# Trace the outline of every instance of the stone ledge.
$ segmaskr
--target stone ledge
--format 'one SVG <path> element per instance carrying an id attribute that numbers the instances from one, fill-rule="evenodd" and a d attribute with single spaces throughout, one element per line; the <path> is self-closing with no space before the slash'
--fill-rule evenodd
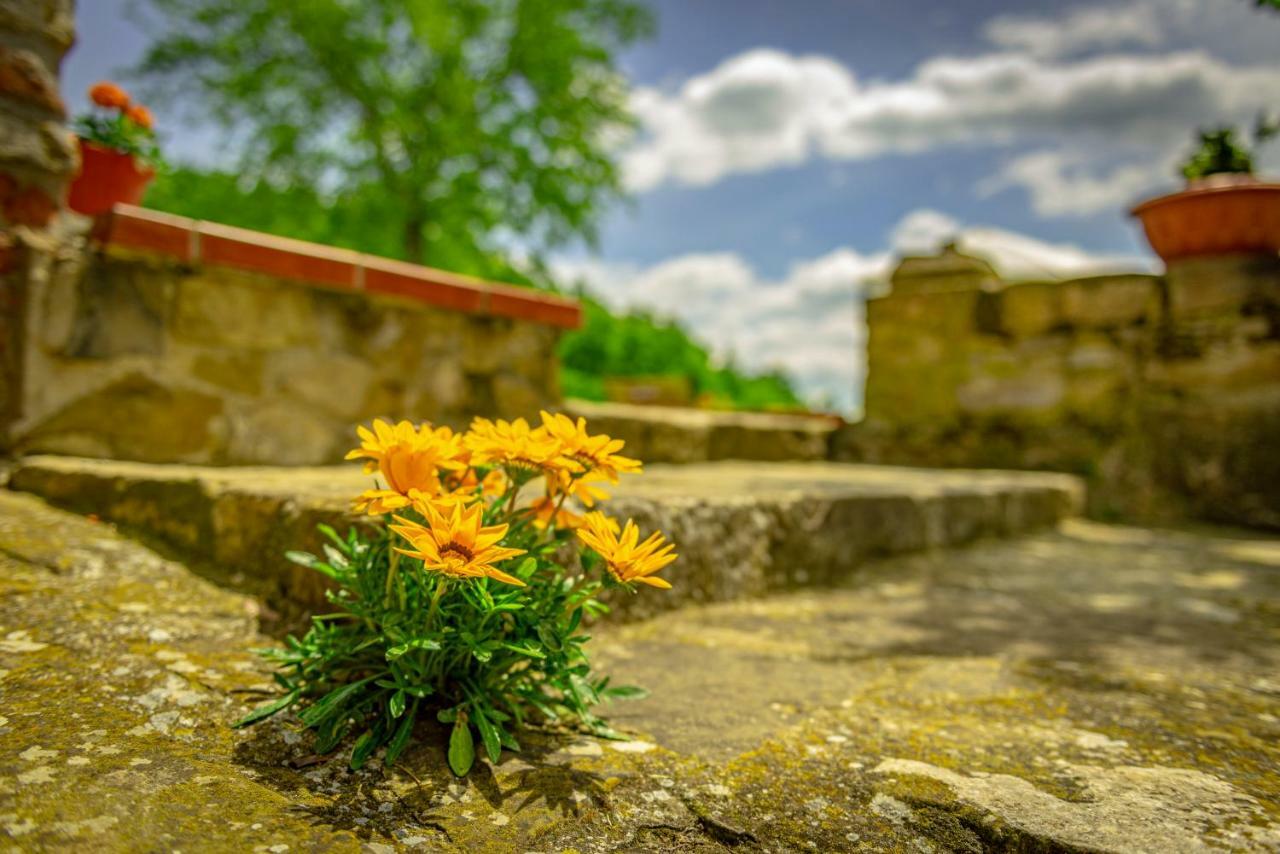
<path id="1" fill-rule="evenodd" d="M 1280 843 L 1280 725 L 1275 716 L 1276 600 L 1280 541 L 1071 523 L 1025 540 L 901 558 L 875 566 L 872 584 L 698 608 L 596 632 L 589 651 L 603 674 L 651 689 L 650 697 L 602 710 L 629 741 L 604 741 L 541 729 L 519 733 L 524 752 L 481 761 L 467 780 L 455 780 L 444 765 L 445 731 L 425 719 L 398 766 L 386 768 L 377 756 L 355 773 L 344 762 L 349 743 L 329 758 L 313 756 L 311 739 L 289 715 L 237 732 L 227 726 L 273 691 L 266 665 L 249 652 L 272 641 L 256 632 L 257 602 L 219 588 L 103 526 L 49 508 L 31 497 L 0 492 L 0 660 L 7 700 L 0 713 L 0 771 L 5 781 L 0 833 L 14 851 L 125 850 L 419 852 L 807 851 L 1275 851 Z"/>
<path id="2" fill-rule="evenodd" d="M 873 557 L 955 545 L 980 538 L 1009 536 L 1049 526 L 1078 512 L 1083 491 L 1077 478 L 1059 474 L 933 470 L 821 463 L 712 463 L 687 466 L 657 466 L 617 488 L 610 512 L 667 532 L 679 545 L 681 559 L 666 572 L 675 588 L 660 595 L 627 596 L 614 601 L 618 617 L 629 619 L 689 604 L 759 597 L 773 590 L 837 583 Z M 236 586 L 253 592 L 290 618 L 324 601 L 320 577 L 282 559 L 285 550 L 318 547 L 315 525 L 323 521 L 342 529 L 358 520 L 345 511 L 351 496 L 371 483 L 358 467 L 272 468 L 259 467 L 217 468 L 94 460 L 65 457 L 31 457 L 19 462 L 10 476 L 10 488 L 35 493 L 54 504 L 112 522 L 173 550 Z"/>
<path id="3" fill-rule="evenodd" d="M 101 218 L 94 229 L 97 239 L 108 248 L 157 255 L 188 264 L 207 264 L 260 273 L 321 287 L 351 290 L 406 298 L 456 311 L 513 318 L 570 329 L 581 326 L 581 307 L 576 301 L 513 286 L 492 283 L 428 267 L 184 217 L 122 204 Z"/>
<path id="4" fill-rule="evenodd" d="M 770 461 L 826 460 L 830 436 L 842 422 L 838 417 L 774 413 L 722 411 L 679 407 L 595 402 L 572 399 L 563 404 L 569 415 L 586 417 L 595 429 L 626 441 L 629 453 L 653 463 L 687 463 L 730 459 Z"/>

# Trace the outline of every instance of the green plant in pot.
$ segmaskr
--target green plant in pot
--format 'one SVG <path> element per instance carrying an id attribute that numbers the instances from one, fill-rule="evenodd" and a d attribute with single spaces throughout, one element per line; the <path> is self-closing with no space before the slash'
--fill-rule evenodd
<path id="1" fill-rule="evenodd" d="M 1259 115 L 1254 127 L 1252 147 L 1237 135 L 1236 127 L 1224 126 L 1198 132 L 1198 147 L 1181 167 L 1181 173 L 1190 182 L 1198 182 L 1215 175 L 1252 176 L 1255 169 L 1255 160 L 1257 149 L 1280 133 L 1280 119 L 1269 119 L 1265 113 Z"/>
<path id="2" fill-rule="evenodd" d="M 1246 259 L 1269 259 L 1273 264 L 1280 250 L 1280 183 L 1255 176 L 1257 149 L 1280 133 L 1280 121 L 1260 115 L 1253 129 L 1251 143 L 1233 127 L 1226 126 L 1198 131 L 1198 145 L 1179 169 L 1188 182 L 1184 189 L 1145 200 L 1130 211 L 1141 223 L 1146 237 L 1155 253 L 1167 264 L 1187 259 L 1233 256 Z"/>

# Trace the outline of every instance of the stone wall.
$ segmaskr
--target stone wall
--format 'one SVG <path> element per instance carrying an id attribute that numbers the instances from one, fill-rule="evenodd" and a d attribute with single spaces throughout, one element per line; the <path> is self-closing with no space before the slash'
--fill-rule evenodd
<path id="1" fill-rule="evenodd" d="M 46 233 L 62 204 L 68 180 L 77 168 L 79 153 L 65 124 L 66 110 L 59 93 L 58 79 L 61 59 L 75 39 L 71 0 L 0 0 L 0 437 L 15 420 L 23 383 L 23 317 L 29 281 L 43 276 L 56 242 Z"/>
<path id="2" fill-rule="evenodd" d="M 561 329 L 577 317 L 575 304 L 515 289 L 458 282 L 437 271 L 360 257 L 352 261 L 333 251 L 206 224 L 196 226 L 139 211 L 128 212 L 105 236 L 68 233 L 46 277 L 30 280 L 20 325 L 23 334 L 20 411 L 7 433 L 10 447 L 16 453 L 45 452 L 148 461 L 224 464 L 311 464 L 335 461 L 353 444 L 353 425 L 376 416 L 420 418 L 463 427 L 474 415 L 529 416 L 559 400 L 555 351 Z M 191 245 L 160 228 L 144 241 L 121 230 L 121 222 L 189 228 L 206 260 L 218 253 L 219 263 L 190 262 Z M 334 270 L 353 277 L 351 285 L 322 281 Z M 259 272 L 275 263 L 281 275 Z"/>
<path id="3" fill-rule="evenodd" d="M 868 370 L 865 422 L 841 433 L 835 451 L 841 458 L 915 464 L 1056 469 L 1085 475 L 1090 481 L 1090 510 L 1097 516 L 1162 520 L 1190 516 L 1280 528 L 1280 260 L 1243 256 L 1183 262 L 1163 276 L 1113 275 L 1067 281 L 1006 283 L 993 276 L 937 277 L 932 288 L 909 259 L 889 295 L 868 301 Z"/>

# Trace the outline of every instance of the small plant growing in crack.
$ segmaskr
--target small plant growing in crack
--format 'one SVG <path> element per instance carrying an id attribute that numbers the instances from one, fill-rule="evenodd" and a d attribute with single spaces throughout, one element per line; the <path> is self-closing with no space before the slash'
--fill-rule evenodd
<path id="1" fill-rule="evenodd" d="M 615 685 L 589 668 L 583 620 L 609 610 L 597 596 L 607 588 L 670 587 L 657 573 L 676 559 L 673 546 L 657 532 L 642 540 L 633 521 L 621 525 L 594 507 L 609 496 L 601 487 L 641 470 L 641 462 L 620 455 L 624 442 L 588 432 L 584 420 L 543 412 L 541 425 L 477 419 L 465 434 L 427 424 L 373 422 L 372 429 L 359 427 L 360 444 L 347 459 L 363 459 L 381 481 L 355 499 L 356 510 L 387 520 L 369 536 L 351 528 L 344 537 L 325 525 L 323 555 L 290 551 L 288 558 L 331 579 L 332 612 L 315 616 L 307 634 L 261 653 L 278 665 L 275 676 L 282 695 L 235 723 L 245 727 L 292 708 L 315 735 L 315 752 L 325 755 L 356 733 L 349 764 L 358 769 L 382 746 L 386 764 L 395 763 L 410 742 L 416 721 L 428 713 L 450 726 L 447 760 L 456 775 L 465 775 L 475 762 L 477 738 L 492 762 L 506 749 L 518 751 L 517 731 L 531 720 L 566 721 L 607 737 L 613 733 L 592 709 L 604 700 L 643 696 L 641 688 Z"/>

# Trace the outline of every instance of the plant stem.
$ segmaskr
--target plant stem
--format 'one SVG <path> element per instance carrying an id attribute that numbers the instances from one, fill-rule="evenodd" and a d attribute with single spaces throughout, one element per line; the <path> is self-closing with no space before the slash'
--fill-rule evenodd
<path id="1" fill-rule="evenodd" d="M 442 575 L 439 580 L 431 600 L 426 619 L 426 626 L 429 631 L 437 611 L 439 602 L 448 584 L 447 579 Z"/>
<path id="2" fill-rule="evenodd" d="M 384 607 L 388 607 L 391 596 L 391 592 L 397 575 L 400 554 L 392 548 L 390 558 L 390 566 L 388 571 L 384 593 Z"/>

